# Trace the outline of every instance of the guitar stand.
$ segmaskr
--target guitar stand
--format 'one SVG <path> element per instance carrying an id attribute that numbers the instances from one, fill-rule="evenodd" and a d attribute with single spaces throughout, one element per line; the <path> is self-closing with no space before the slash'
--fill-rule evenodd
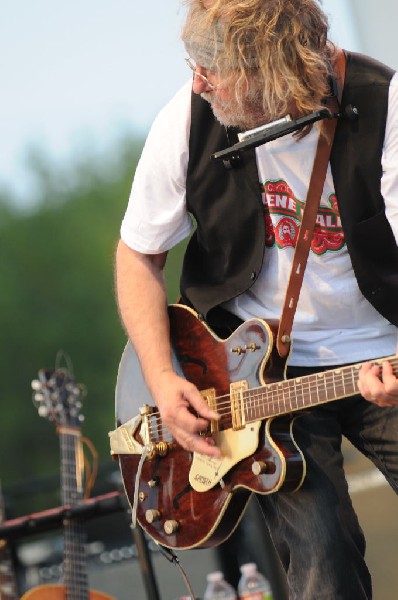
<path id="1" fill-rule="evenodd" d="M 135 544 L 137 549 L 140 565 L 148 600 L 160 600 L 160 597 L 156 580 L 148 546 L 144 533 L 141 527 L 138 527 L 132 530 Z"/>
<path id="2" fill-rule="evenodd" d="M 0 526 L 0 538 L 14 538 L 27 536 L 62 527 L 64 519 L 82 518 L 87 519 L 94 518 L 106 514 L 125 510 L 122 504 L 120 492 L 112 492 L 85 500 L 80 505 L 66 505 L 5 521 Z"/>
<path id="3" fill-rule="evenodd" d="M 106 494 L 87 499 L 77 505 L 66 505 L 5 521 L 0 526 L 0 539 L 18 538 L 56 529 L 62 527 L 65 519 L 82 518 L 86 520 L 113 513 L 122 511 L 126 513 L 126 499 L 123 492 L 111 492 Z M 148 600 L 160 600 L 152 563 L 146 540 L 141 527 L 133 529 L 133 535 Z"/>
<path id="4" fill-rule="evenodd" d="M 131 527 L 133 537 L 137 550 L 141 571 L 148 600 L 161 600 L 160 597 L 148 546 L 142 527 L 138 526 L 136 527 Z M 131 526 L 131 510 L 124 492 L 120 492 L 121 496 L 121 502 L 124 508 L 125 514 L 129 516 Z"/>

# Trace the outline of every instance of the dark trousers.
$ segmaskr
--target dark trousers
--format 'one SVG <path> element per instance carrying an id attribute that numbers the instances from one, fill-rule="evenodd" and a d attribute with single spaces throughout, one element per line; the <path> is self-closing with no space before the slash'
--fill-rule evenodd
<path id="1" fill-rule="evenodd" d="M 296 419 L 293 430 L 294 439 L 304 455 L 306 463 L 306 476 L 302 487 L 295 493 L 278 493 L 257 496 L 259 501 L 274 544 L 287 574 L 290 600 L 368 600 L 372 598 L 371 578 L 365 562 L 365 540 L 348 492 L 348 487 L 344 471 L 341 447 L 343 435 L 361 452 L 370 459 L 384 475 L 394 491 L 398 494 L 398 407 L 382 408 L 364 400 L 360 395 L 350 398 L 329 403 L 315 408 Z M 311 373 L 315 369 L 290 368 L 289 378 Z"/>

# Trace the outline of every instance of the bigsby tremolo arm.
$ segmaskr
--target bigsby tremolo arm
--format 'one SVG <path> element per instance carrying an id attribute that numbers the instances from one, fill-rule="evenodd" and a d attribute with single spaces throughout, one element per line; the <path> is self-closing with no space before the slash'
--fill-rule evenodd
<path id="1" fill-rule="evenodd" d="M 157 456 L 165 456 L 167 453 L 171 444 L 162 439 L 162 427 L 160 422 L 159 415 L 156 408 L 148 405 L 141 405 L 139 414 L 109 433 L 111 453 L 115 457 L 120 454 L 137 454 L 141 455 L 145 453 L 145 458 L 150 460 Z M 140 441 L 136 440 L 138 435 Z"/>

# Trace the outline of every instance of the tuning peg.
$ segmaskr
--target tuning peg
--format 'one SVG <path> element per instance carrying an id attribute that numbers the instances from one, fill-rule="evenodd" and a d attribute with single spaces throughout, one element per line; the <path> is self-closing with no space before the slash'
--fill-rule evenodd
<path id="1" fill-rule="evenodd" d="M 31 385 L 32 389 L 36 391 L 37 390 L 42 390 L 42 385 L 40 381 L 36 379 L 34 380 L 32 380 Z"/>
<path id="2" fill-rule="evenodd" d="M 33 398 L 35 402 L 40 403 L 44 401 L 45 400 L 45 396 L 44 395 L 41 391 L 38 391 L 34 393 Z"/>
<path id="3" fill-rule="evenodd" d="M 46 405 L 40 405 L 38 408 L 38 412 L 39 416 L 44 417 L 48 417 L 50 411 Z"/>

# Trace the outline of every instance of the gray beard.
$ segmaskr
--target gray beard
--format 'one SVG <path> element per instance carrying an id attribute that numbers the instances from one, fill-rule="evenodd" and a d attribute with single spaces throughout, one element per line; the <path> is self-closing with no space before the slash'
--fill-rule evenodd
<path id="1" fill-rule="evenodd" d="M 242 130 L 250 129 L 258 126 L 266 122 L 261 104 L 257 99 L 252 99 L 248 98 L 247 103 L 247 108 L 239 107 L 241 110 L 231 108 L 230 104 L 218 101 L 222 108 L 213 107 L 211 100 L 212 96 L 211 93 L 204 92 L 200 96 L 209 103 L 213 113 L 218 122 L 223 126 L 236 127 Z"/>

